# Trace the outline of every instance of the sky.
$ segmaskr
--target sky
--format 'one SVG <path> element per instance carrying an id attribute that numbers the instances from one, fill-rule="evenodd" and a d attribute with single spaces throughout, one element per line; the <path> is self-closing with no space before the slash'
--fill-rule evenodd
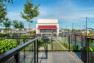
<path id="1" fill-rule="evenodd" d="M 58 19 L 59 25 L 60 30 L 62 28 L 72 29 L 72 22 L 73 24 L 73 28 L 76 29 L 84 29 L 84 26 L 86 21 L 86 17 L 88 17 L 87 21 L 88 23 L 88 28 L 94 28 L 93 24 L 94 24 L 93 20 L 94 22 L 94 0 L 33 0 L 33 2 L 35 5 L 40 4 L 41 4 L 39 7 L 39 9 L 40 15 L 33 19 L 33 23 L 31 23 L 31 28 L 35 28 L 36 27 L 37 19 Z M 7 10 L 8 12 L 7 17 L 12 20 L 16 20 L 24 22 L 25 28 L 28 28 L 28 22 L 26 22 L 26 20 L 22 18 L 21 19 L 21 14 L 20 14 L 23 10 L 24 9 L 24 5 L 26 2 L 26 0 L 13 0 L 13 4 L 9 3 L 11 4 L 8 4 L 8 8 Z"/>

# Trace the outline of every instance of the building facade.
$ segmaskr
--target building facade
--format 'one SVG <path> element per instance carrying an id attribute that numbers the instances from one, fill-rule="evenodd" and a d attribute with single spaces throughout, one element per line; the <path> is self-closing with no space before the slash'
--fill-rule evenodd
<path id="1" fill-rule="evenodd" d="M 39 19 L 37 20 L 36 29 L 36 34 L 39 35 L 43 36 L 44 35 L 48 36 L 51 35 L 58 36 L 59 34 L 59 28 L 58 19 Z"/>

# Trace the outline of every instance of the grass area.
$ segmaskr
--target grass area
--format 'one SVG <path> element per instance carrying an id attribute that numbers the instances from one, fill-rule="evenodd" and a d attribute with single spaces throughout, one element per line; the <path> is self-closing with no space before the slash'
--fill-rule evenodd
<path id="1" fill-rule="evenodd" d="M 56 39 L 54 42 L 49 42 L 48 40 L 47 45 L 48 50 L 53 50 L 51 49 L 56 50 L 64 50 L 68 48 L 64 47 L 64 45 L 60 43 L 61 41 L 58 42 Z M 44 47 L 46 46 L 44 41 L 39 41 L 39 48 Z"/>
<path id="2" fill-rule="evenodd" d="M 72 41 L 72 43 L 70 43 L 70 50 L 81 50 L 81 42 L 77 41 L 78 45 L 78 49 L 76 44 L 76 47 L 75 45 L 75 41 Z M 68 43 L 67 39 L 64 39 L 60 41 L 63 46 L 67 49 L 69 49 L 69 41 Z"/>
<path id="3" fill-rule="evenodd" d="M 64 50 L 64 49 L 56 40 L 53 44 L 54 46 L 54 50 Z"/>
<path id="4" fill-rule="evenodd" d="M 51 44 L 46 45 L 48 46 L 48 50 L 51 50 L 52 49 Z"/>

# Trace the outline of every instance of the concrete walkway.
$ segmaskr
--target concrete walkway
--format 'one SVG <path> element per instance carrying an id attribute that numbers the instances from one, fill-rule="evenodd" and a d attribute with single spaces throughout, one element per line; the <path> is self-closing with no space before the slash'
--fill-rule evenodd
<path id="1" fill-rule="evenodd" d="M 46 57 L 45 53 L 41 52 L 42 53 L 38 53 L 40 54 L 39 57 L 39 63 L 83 63 L 79 57 L 73 52 L 49 52 Z"/>

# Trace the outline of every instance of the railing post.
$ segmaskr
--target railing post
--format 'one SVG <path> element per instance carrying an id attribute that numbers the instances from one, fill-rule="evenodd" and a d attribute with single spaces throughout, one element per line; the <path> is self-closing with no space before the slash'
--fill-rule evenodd
<path id="1" fill-rule="evenodd" d="M 84 43 L 83 38 L 83 36 L 81 34 L 81 48 L 83 48 L 83 43 L 84 45 L 83 41 Z"/>
<path id="2" fill-rule="evenodd" d="M 75 35 L 75 48 L 76 46 L 76 33 Z"/>
<path id="3" fill-rule="evenodd" d="M 24 63 L 25 63 L 25 47 L 24 49 Z M 23 39 L 24 44 L 25 43 L 25 39 Z"/>
<path id="4" fill-rule="evenodd" d="M 71 35 L 71 44 L 73 40 L 72 37 L 72 33 Z"/>
<path id="5" fill-rule="evenodd" d="M 87 36 L 85 36 L 85 47 L 87 47 Z"/>
<path id="6" fill-rule="evenodd" d="M 34 41 L 34 63 L 36 63 L 36 41 Z"/>
<path id="7" fill-rule="evenodd" d="M 37 63 L 38 63 L 38 44 L 39 46 L 38 42 L 38 38 L 37 41 Z"/>
<path id="8" fill-rule="evenodd" d="M 16 37 L 17 39 L 17 44 L 19 45 L 18 37 Z"/>
<path id="9" fill-rule="evenodd" d="M 69 37 L 69 53 L 70 51 L 70 35 Z"/>
<path id="10" fill-rule="evenodd" d="M 89 63 L 89 39 L 86 39 L 87 45 L 87 63 Z"/>
<path id="11" fill-rule="evenodd" d="M 19 51 L 18 53 L 14 55 L 16 62 L 16 63 L 20 63 L 19 59 L 20 61 L 19 55 Z"/>

